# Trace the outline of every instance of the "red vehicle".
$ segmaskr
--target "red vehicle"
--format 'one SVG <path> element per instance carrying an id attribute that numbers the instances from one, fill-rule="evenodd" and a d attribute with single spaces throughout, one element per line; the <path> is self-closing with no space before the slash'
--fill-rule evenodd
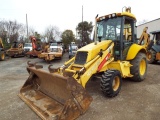
<path id="1" fill-rule="evenodd" d="M 26 56 L 31 57 L 38 57 L 38 53 L 39 55 L 42 51 L 41 52 L 42 49 L 40 43 L 38 43 L 36 37 L 32 36 L 30 38 L 32 45 L 32 50 L 26 53 Z"/>

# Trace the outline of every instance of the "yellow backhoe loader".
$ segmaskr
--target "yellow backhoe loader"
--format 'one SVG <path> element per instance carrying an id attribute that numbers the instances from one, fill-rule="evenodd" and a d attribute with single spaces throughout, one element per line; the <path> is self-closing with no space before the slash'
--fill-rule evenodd
<path id="1" fill-rule="evenodd" d="M 5 54 L 4 47 L 1 37 L 0 40 L 0 61 L 3 61 L 5 58 Z"/>
<path id="2" fill-rule="evenodd" d="M 136 37 L 136 18 L 131 12 L 131 7 L 125 9 L 122 13 L 116 13 L 110 14 L 95 18 L 95 27 L 94 42 L 83 47 L 79 49 L 74 57 L 68 61 L 64 63 L 64 65 L 58 68 L 54 68 L 51 64 L 48 68 L 49 72 L 42 70 L 43 66 L 29 61 L 27 69 L 29 76 L 25 83 L 20 90 L 19 97 L 33 109 L 42 119 L 53 120 L 71 120 L 75 119 L 81 115 L 85 113 L 89 106 L 92 101 L 92 97 L 86 92 L 85 86 L 92 76 L 100 76 L 101 80 L 100 87 L 105 96 L 112 97 L 117 96 L 120 91 L 122 83 L 122 78 L 130 78 L 135 81 L 139 82 L 144 80 L 147 72 L 146 47 L 137 44 Z"/>

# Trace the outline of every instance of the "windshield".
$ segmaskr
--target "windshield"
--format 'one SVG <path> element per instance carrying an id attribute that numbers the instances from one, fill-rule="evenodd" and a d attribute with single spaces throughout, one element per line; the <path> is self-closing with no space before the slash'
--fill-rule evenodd
<path id="1" fill-rule="evenodd" d="M 60 52 L 63 51 L 59 48 L 50 48 L 50 51 L 53 52 Z"/>
<path id="2" fill-rule="evenodd" d="M 77 51 L 78 47 L 76 45 L 72 45 L 70 46 L 69 47 L 69 51 L 71 48 L 70 47 L 72 47 L 72 52 L 73 51 Z"/>
<path id="3" fill-rule="evenodd" d="M 16 42 L 15 41 L 12 45 L 13 48 L 18 48 L 18 43 Z"/>
<path id="4" fill-rule="evenodd" d="M 32 44 L 30 43 L 25 43 L 24 47 L 32 47 Z"/>
<path id="5" fill-rule="evenodd" d="M 50 47 L 51 46 L 57 46 L 59 44 L 55 43 L 51 43 Z"/>
<path id="6" fill-rule="evenodd" d="M 97 22 L 97 36 L 98 38 L 96 39 L 107 40 L 119 40 L 120 38 L 121 21 L 121 17 L 115 17 L 117 18 L 108 19 L 102 20 L 104 21 Z"/>

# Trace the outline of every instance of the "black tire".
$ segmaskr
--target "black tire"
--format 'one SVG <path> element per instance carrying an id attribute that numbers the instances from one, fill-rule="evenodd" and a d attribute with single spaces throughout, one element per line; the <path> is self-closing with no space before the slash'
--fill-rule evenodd
<path id="1" fill-rule="evenodd" d="M 14 58 L 17 56 L 13 55 L 9 57 Z"/>
<path id="2" fill-rule="evenodd" d="M 62 60 L 62 57 L 59 57 L 60 60 Z"/>
<path id="3" fill-rule="evenodd" d="M 133 66 L 132 65 L 130 70 L 132 71 L 130 71 L 133 76 L 134 77 L 131 77 L 132 80 L 138 82 L 143 81 L 145 79 L 147 71 L 147 65 L 148 67 L 147 62 L 146 55 L 143 53 L 138 53 L 136 57 L 132 60 L 131 59 L 131 63 Z"/>
<path id="4" fill-rule="evenodd" d="M 26 54 L 26 57 L 31 58 L 31 55 L 30 54 Z"/>
<path id="5" fill-rule="evenodd" d="M 50 64 L 52 62 L 50 60 L 46 60 L 46 63 Z"/>
<path id="6" fill-rule="evenodd" d="M 156 50 L 155 52 L 152 48 L 150 51 L 149 49 L 149 55 L 150 53 L 148 60 L 147 60 L 149 64 L 152 64 L 157 62 L 156 59 Z"/>
<path id="7" fill-rule="evenodd" d="M 101 89 L 105 96 L 106 95 L 108 97 L 114 97 L 120 92 L 122 81 L 121 73 L 117 70 L 107 70 L 106 73 L 105 71 L 103 75 L 102 73 L 101 84 L 100 82 Z"/>
<path id="8" fill-rule="evenodd" d="M 22 56 L 25 57 L 25 52 L 22 52 Z"/>

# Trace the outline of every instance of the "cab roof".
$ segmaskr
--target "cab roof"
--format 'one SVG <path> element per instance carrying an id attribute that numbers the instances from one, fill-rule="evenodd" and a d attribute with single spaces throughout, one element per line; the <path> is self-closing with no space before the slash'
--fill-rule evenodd
<path id="1" fill-rule="evenodd" d="M 123 12 L 121 13 L 114 13 L 102 16 L 97 19 L 97 21 L 100 21 L 107 18 L 110 19 L 108 18 L 120 17 L 125 16 L 133 18 L 135 21 L 136 19 L 135 15 L 129 12 Z"/>

